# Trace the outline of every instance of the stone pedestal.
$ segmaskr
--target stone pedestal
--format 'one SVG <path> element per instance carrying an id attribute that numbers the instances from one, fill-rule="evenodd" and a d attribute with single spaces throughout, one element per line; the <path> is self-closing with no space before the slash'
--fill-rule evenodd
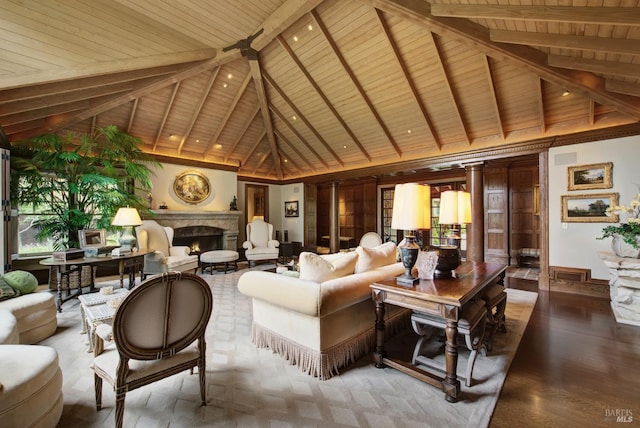
<path id="1" fill-rule="evenodd" d="M 609 278 L 611 305 L 613 311 L 617 322 L 632 325 L 640 326 L 640 259 L 636 258 L 619 257 L 611 252 L 598 252 L 599 257 L 603 260 L 604 264 L 609 268 Z"/>

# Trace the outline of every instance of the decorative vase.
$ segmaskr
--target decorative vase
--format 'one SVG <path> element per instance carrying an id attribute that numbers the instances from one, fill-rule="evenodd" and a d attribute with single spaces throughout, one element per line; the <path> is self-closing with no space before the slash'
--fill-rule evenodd
<path id="1" fill-rule="evenodd" d="M 623 237 L 617 234 L 612 235 L 612 240 L 611 244 L 613 252 L 619 257 L 635 258 L 639 258 L 640 254 L 640 248 L 635 248 L 631 245 L 625 242 L 624 241 Z M 638 235 L 635 240 L 640 244 L 640 238 Z"/>

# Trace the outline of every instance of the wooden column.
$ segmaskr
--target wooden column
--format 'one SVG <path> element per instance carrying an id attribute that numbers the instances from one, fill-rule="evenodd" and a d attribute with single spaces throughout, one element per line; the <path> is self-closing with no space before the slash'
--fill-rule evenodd
<path id="1" fill-rule="evenodd" d="M 339 209 L 339 182 L 336 181 L 331 183 L 330 204 L 330 240 L 329 245 L 331 253 L 336 253 L 340 251 L 340 232 Z"/>
<path id="2" fill-rule="evenodd" d="M 473 163 L 465 166 L 466 175 L 467 189 L 471 193 L 472 215 L 472 223 L 467 226 L 467 260 L 480 262 L 484 262 L 484 204 L 483 179 L 484 163 Z"/>
<path id="3" fill-rule="evenodd" d="M 549 169 L 548 164 L 549 155 L 547 150 L 539 153 L 538 161 L 539 171 L 539 231 L 540 229 L 539 244 L 540 253 L 539 262 L 539 276 L 538 287 L 542 290 L 550 290 L 549 265 L 549 226 L 548 195 L 549 191 L 548 174 Z"/>

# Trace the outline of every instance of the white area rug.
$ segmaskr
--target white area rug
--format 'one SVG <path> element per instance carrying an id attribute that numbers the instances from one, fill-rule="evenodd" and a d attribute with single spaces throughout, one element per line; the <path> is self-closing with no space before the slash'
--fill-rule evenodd
<path id="1" fill-rule="evenodd" d="M 125 404 L 125 427 L 291 427 L 306 426 L 339 427 L 480 427 L 488 425 L 509 367 L 531 314 L 537 297 L 536 293 L 508 289 L 507 320 L 508 333 L 496 335 L 493 352 L 485 357 L 479 356 L 474 370 L 474 385 L 468 389 L 462 381 L 462 401 L 454 404 L 446 402 L 440 390 L 391 368 L 375 369 L 370 356 L 365 357 L 327 381 L 320 381 L 306 375 L 270 350 L 258 349 L 251 343 L 251 301 L 236 290 L 237 279 L 244 271 L 226 274 L 202 275 L 212 287 L 214 299 L 213 315 L 207 334 L 207 356 L 208 406 L 199 406 L 198 377 L 187 372 L 128 393 Z M 90 368 L 92 354 L 87 352 L 86 336 L 80 334 L 79 304 L 75 300 L 65 303 L 63 313 L 58 315 L 58 332 L 40 344 L 57 348 L 64 377 L 64 408 L 59 427 L 91 427 L 114 426 L 114 395 L 105 382 L 103 393 L 103 410 L 95 411 L 93 374 Z M 411 351 L 415 342 L 413 336 L 408 333 L 394 338 L 394 343 Z M 462 374 L 466 365 L 465 355 L 461 350 L 458 368 Z"/>

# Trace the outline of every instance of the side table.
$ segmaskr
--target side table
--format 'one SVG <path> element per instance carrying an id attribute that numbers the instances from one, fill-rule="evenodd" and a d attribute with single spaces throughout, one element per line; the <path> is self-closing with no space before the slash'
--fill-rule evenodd
<path id="1" fill-rule="evenodd" d="M 115 299 L 122 299 L 128 294 L 129 290 L 121 288 L 114 290 L 113 294 L 104 294 L 100 293 L 84 294 L 77 297 L 80 303 L 80 314 L 82 322 L 82 329 L 81 333 L 86 333 L 87 335 L 89 346 L 88 352 L 92 352 L 93 348 L 94 334 L 96 326 L 101 323 L 111 323 L 113 319 L 116 309 L 108 306 L 107 301 Z"/>

